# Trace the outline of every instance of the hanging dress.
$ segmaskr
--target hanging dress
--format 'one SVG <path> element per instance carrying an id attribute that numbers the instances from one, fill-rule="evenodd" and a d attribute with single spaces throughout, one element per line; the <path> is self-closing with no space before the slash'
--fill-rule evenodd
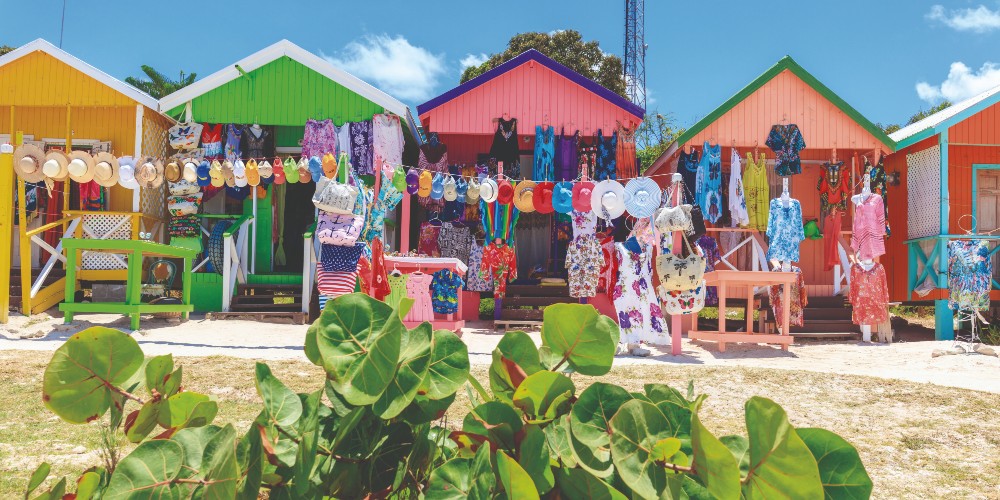
<path id="1" fill-rule="evenodd" d="M 578 137 L 578 175 L 584 175 L 590 179 L 594 179 L 595 171 L 597 160 L 597 147 L 596 143 L 592 141 L 588 143 L 585 137 Z"/>
<path id="2" fill-rule="evenodd" d="M 668 327 L 653 288 L 652 247 L 646 246 L 640 254 L 630 250 L 622 243 L 618 243 L 614 245 L 618 264 L 618 276 L 613 288 L 612 297 L 618 316 L 618 321 L 621 332 L 621 343 L 626 344 L 643 343 L 661 345 L 667 345 L 670 340 Z"/>
<path id="3" fill-rule="evenodd" d="M 242 133 L 242 128 L 239 126 L 234 124 L 230 124 L 226 126 L 227 132 L 225 147 L 225 156 L 229 161 L 234 162 L 239 159 L 241 155 L 240 144 Z"/>
<path id="4" fill-rule="evenodd" d="M 482 272 L 484 247 L 473 241 L 470 253 L 466 278 L 466 290 L 480 292 L 493 292 L 493 283 L 491 277 Z"/>
<path id="5" fill-rule="evenodd" d="M 773 260 L 798 262 L 800 258 L 800 244 L 805 238 L 800 201 L 793 199 L 788 200 L 787 208 L 781 199 L 775 198 L 771 203 L 769 209 L 769 219 L 766 234 L 769 240 L 769 245 L 767 256 L 769 262 Z"/>
<path id="6" fill-rule="evenodd" d="M 766 157 L 761 153 L 755 161 L 753 152 L 747 152 L 747 163 L 743 177 L 744 193 L 746 201 L 749 223 L 748 227 L 760 231 L 767 230 L 769 217 L 770 187 L 767 176 Z"/>
<path id="7" fill-rule="evenodd" d="M 439 142 L 436 146 L 432 146 L 429 142 L 420 146 L 418 161 L 418 169 L 421 171 L 428 171 L 432 174 L 439 172 L 448 172 L 448 165 L 447 146 Z M 418 197 L 418 202 L 423 208 L 429 212 L 441 212 L 444 207 L 444 199 L 435 200 L 428 196 L 425 197 Z"/>
<path id="8" fill-rule="evenodd" d="M 689 154 L 682 150 L 679 156 L 677 167 L 677 172 L 681 174 L 683 183 L 685 188 L 683 191 L 683 200 L 685 204 L 692 204 L 696 203 L 693 197 L 693 194 L 697 186 L 696 182 L 699 165 L 699 155 L 697 151 L 693 149 Z"/>
<path id="9" fill-rule="evenodd" d="M 617 179 L 621 180 L 635 178 L 639 175 L 638 171 L 635 139 L 637 128 L 629 129 L 622 125 L 618 127 L 617 132 L 616 161 L 616 173 Z"/>
<path id="10" fill-rule="evenodd" d="M 715 264 L 720 258 L 720 253 L 718 244 L 715 239 L 706 234 L 696 240 L 695 245 L 701 248 L 705 261 L 705 273 L 715 271 Z M 718 298 L 717 287 L 713 286 L 706 286 L 705 305 L 710 306 L 716 306 L 718 303 Z"/>
<path id="11" fill-rule="evenodd" d="M 853 221 L 851 246 L 859 260 L 870 260 L 885 254 L 886 250 L 884 241 L 885 231 L 884 215 L 881 197 L 877 194 L 872 193 L 868 197 L 855 205 L 855 212 Z"/>
<path id="12" fill-rule="evenodd" d="M 351 142 L 350 157 L 353 170 L 357 175 L 374 175 L 373 146 L 372 120 L 356 122 L 351 123 L 349 131 Z"/>
<path id="13" fill-rule="evenodd" d="M 856 262 L 851 266 L 849 299 L 852 306 L 852 319 L 855 324 L 862 325 L 876 325 L 889 321 L 888 306 L 889 299 L 885 269 L 880 263 L 874 263 L 873 267 L 867 270 Z"/>
<path id="14" fill-rule="evenodd" d="M 988 310 L 990 303 L 990 294 L 993 272 L 989 246 L 986 240 L 953 240 L 948 243 L 948 285 L 950 290 L 949 305 L 952 310 L 969 309 Z"/>
<path id="15" fill-rule="evenodd" d="M 388 274 L 387 279 L 390 290 L 390 294 L 385 297 L 385 302 L 394 308 L 398 307 L 401 299 L 407 296 L 407 287 L 408 275 L 404 274 L 394 275 L 396 274 Z"/>
<path id="16" fill-rule="evenodd" d="M 842 228 L 842 215 L 847 212 L 847 201 L 850 195 L 850 189 L 849 182 L 844 173 L 842 161 L 837 163 L 824 163 L 821 168 L 817 189 L 820 194 L 820 206 L 823 219 L 822 231 L 824 236 L 824 269 L 828 271 L 840 264 L 838 244 L 839 240 L 838 236 Z"/>
<path id="17" fill-rule="evenodd" d="M 430 286 L 433 280 L 432 275 L 423 273 L 411 273 L 408 278 L 406 284 L 407 297 L 414 300 L 413 306 L 408 313 L 404 321 L 411 322 L 433 321 L 434 317 L 432 306 L 432 302 Z"/>
<path id="18" fill-rule="evenodd" d="M 506 120 L 499 118 L 497 124 L 497 129 L 494 135 L 490 151 L 490 156 L 503 163 L 504 174 L 509 177 L 515 179 L 520 179 L 520 169 L 519 162 L 520 156 L 518 142 L 517 123 L 517 119 L 513 118 Z"/>
<path id="19" fill-rule="evenodd" d="M 596 296 L 600 273 L 604 260 L 600 244 L 596 236 L 597 215 L 592 211 L 584 212 L 574 211 L 570 214 L 572 221 L 574 236 L 568 247 L 565 261 L 568 277 L 569 293 L 572 298 L 591 297 Z"/>
<path id="20" fill-rule="evenodd" d="M 712 146 L 706 141 L 703 146 L 703 155 L 698 166 L 696 182 L 697 187 L 696 196 L 706 222 L 715 223 L 723 216 L 723 208 L 721 192 L 721 145 Z"/>
<path id="21" fill-rule="evenodd" d="M 555 177 L 554 167 L 555 147 L 554 127 L 550 126 L 546 128 L 540 126 L 536 126 L 535 142 L 533 162 L 533 179 L 536 181 L 553 181 Z"/>
<path id="22" fill-rule="evenodd" d="M 218 124 L 212 125 L 208 124 L 203 124 L 203 128 L 201 136 L 201 146 L 206 160 L 220 159 L 224 156 L 222 135 L 224 130 L 224 124 Z"/>
<path id="23" fill-rule="evenodd" d="M 346 153 L 350 156 L 351 146 L 350 122 L 345 122 L 341 127 L 334 126 L 334 129 L 336 138 L 338 155 L 339 157 L 339 153 Z"/>
<path id="24" fill-rule="evenodd" d="M 579 169 L 578 152 L 578 143 L 579 137 L 577 133 L 566 137 L 565 128 L 562 128 L 560 137 L 556 139 L 556 144 L 555 153 L 556 157 L 555 164 L 555 172 L 556 180 L 560 181 L 575 180 L 578 174 Z"/>
<path id="25" fill-rule="evenodd" d="M 746 227 L 749 223 L 749 217 L 744 190 L 742 175 L 741 158 L 738 152 L 733 147 L 731 157 L 728 199 L 728 204 L 732 220 L 733 227 Z"/>
<path id="26" fill-rule="evenodd" d="M 790 266 L 791 271 L 797 274 L 795 282 L 791 284 L 790 288 L 789 313 L 789 326 L 796 326 L 800 327 L 804 325 L 804 310 L 808 303 L 807 294 L 804 279 L 800 268 L 796 266 Z M 782 307 L 783 293 L 784 285 L 773 285 L 768 288 L 769 298 L 777 326 L 781 327 L 783 320 L 783 312 Z M 789 332 L 781 332 L 785 335 Z"/>
<path id="27" fill-rule="evenodd" d="M 249 159 L 254 159 L 260 162 L 274 155 L 274 142 L 272 132 L 266 128 L 260 127 L 256 129 L 252 126 L 245 126 L 243 132 L 242 141 L 242 157 Z"/>
<path id="28" fill-rule="evenodd" d="M 399 117 L 391 114 L 375 114 L 373 118 L 373 127 L 374 161 L 377 168 L 383 168 L 383 165 L 394 168 L 402 164 L 402 156 L 404 144 L 404 137 Z M 391 172 L 382 172 L 386 175 L 391 175 Z"/>
<path id="29" fill-rule="evenodd" d="M 597 147 L 596 164 L 594 174 L 594 180 L 598 180 L 616 179 L 616 154 L 617 134 L 613 133 L 610 137 L 605 138 L 601 129 L 598 129 L 596 143 Z"/>
<path id="30" fill-rule="evenodd" d="M 312 119 L 308 119 L 306 123 L 302 143 L 302 156 L 309 158 L 315 156 L 320 158 L 327 153 L 338 154 L 338 136 L 332 120 L 328 119 L 319 121 Z"/>
<path id="31" fill-rule="evenodd" d="M 887 182 L 887 175 L 884 166 L 884 157 L 880 155 L 878 163 L 875 166 L 871 166 L 866 157 L 864 161 L 864 165 L 867 172 L 870 172 L 870 190 L 874 193 L 879 195 L 882 199 L 884 212 L 883 216 L 885 223 L 885 236 L 891 235 L 891 231 L 888 220 Z"/>
<path id="32" fill-rule="evenodd" d="M 801 173 L 801 164 L 799 152 L 807 147 L 801 132 L 795 123 L 785 125 L 774 125 L 771 130 L 765 143 L 775 154 L 775 173 L 779 176 L 784 177 Z"/>

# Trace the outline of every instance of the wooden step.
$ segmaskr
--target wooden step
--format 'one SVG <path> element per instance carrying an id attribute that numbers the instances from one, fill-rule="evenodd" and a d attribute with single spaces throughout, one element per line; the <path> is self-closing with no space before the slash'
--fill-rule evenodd
<path id="1" fill-rule="evenodd" d="M 807 307 L 804 312 L 804 318 L 808 321 L 832 321 L 845 320 L 850 321 L 852 318 L 852 310 L 849 308 L 815 308 Z M 774 321 L 774 316 L 773 309 L 767 308 L 766 321 Z"/>
<path id="2" fill-rule="evenodd" d="M 530 285 L 508 285 L 507 290 L 507 297 L 569 297 L 569 290 L 568 286 L 552 286 Z"/>
<path id="3" fill-rule="evenodd" d="M 579 303 L 579 299 L 570 297 L 542 297 L 508 296 L 501 301 L 504 308 L 525 306 L 542 307 L 555 304 L 566 303 Z"/>
<path id="4" fill-rule="evenodd" d="M 507 329 L 511 329 L 515 327 L 530 328 L 538 328 L 542 326 L 543 321 L 523 320 L 495 320 L 494 325 L 495 329 L 502 332 Z"/>
<path id="5" fill-rule="evenodd" d="M 808 316 L 805 316 L 805 324 L 801 327 L 791 327 L 791 332 L 793 336 L 799 333 L 815 333 L 838 332 L 843 332 L 860 331 L 859 327 L 850 320 L 810 320 Z"/>
<path id="6" fill-rule="evenodd" d="M 793 330 L 792 335 L 796 340 L 805 339 L 819 339 L 842 338 L 861 338 L 861 332 L 794 332 Z"/>
<path id="7" fill-rule="evenodd" d="M 308 320 L 308 314 L 298 311 L 282 311 L 260 312 L 231 311 L 229 312 L 212 312 L 206 313 L 206 319 L 213 320 L 238 319 L 248 319 L 259 322 L 266 321 L 269 319 L 290 318 L 297 324 L 306 324 Z"/>
<path id="8" fill-rule="evenodd" d="M 543 310 L 535 309 L 502 309 L 500 316 L 500 320 L 524 320 L 541 321 L 543 318 Z"/>

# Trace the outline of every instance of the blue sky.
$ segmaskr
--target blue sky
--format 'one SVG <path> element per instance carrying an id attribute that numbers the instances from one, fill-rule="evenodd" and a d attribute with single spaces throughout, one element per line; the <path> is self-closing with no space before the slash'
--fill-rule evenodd
<path id="1" fill-rule="evenodd" d="M 649 109 L 672 113 L 681 126 L 689 125 L 712 110 L 787 53 L 872 121 L 897 122 L 945 97 L 962 99 L 1000 83 L 1000 1 L 932 0 L 868 0 L 751 2 L 728 0 L 708 2 L 649 0 L 646 7 L 647 85 L 653 101 Z M 386 1 L 303 1 L 171 2 L 169 7 L 152 7 L 145 1 L 114 0 L 97 3 L 69 0 L 62 48 L 118 78 L 139 73 L 139 64 L 149 64 L 171 75 L 183 70 L 205 76 L 282 38 L 322 55 L 413 106 L 456 85 L 463 63 L 502 49 L 510 36 L 518 32 L 578 29 L 586 39 L 597 39 L 605 51 L 621 55 L 623 44 L 623 2 L 606 0 L 481 2 L 442 0 L 420 2 Z M 16 19 L 0 35 L 0 43 L 17 46 L 41 36 L 58 45 L 62 0 L 4 1 L 5 19 Z"/>

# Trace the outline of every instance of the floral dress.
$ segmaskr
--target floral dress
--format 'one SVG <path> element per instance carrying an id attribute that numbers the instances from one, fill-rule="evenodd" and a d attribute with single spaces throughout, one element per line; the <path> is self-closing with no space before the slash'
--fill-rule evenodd
<path id="1" fill-rule="evenodd" d="M 327 153 L 338 154 L 338 138 L 336 129 L 332 121 L 328 119 L 320 121 L 312 119 L 308 119 L 305 125 L 304 136 L 302 142 L 302 156 L 309 157 L 315 156 L 320 157 Z"/>
<path id="2" fill-rule="evenodd" d="M 600 244 L 595 234 L 597 218 L 593 212 L 585 212 L 573 211 L 571 215 L 574 232 L 574 237 L 568 248 L 566 256 L 566 266 L 568 277 L 569 293 L 571 297 L 592 297 L 596 295 L 598 286 L 600 272 L 604 261 Z"/>
<path id="3" fill-rule="evenodd" d="M 805 239 L 800 201 L 791 198 L 787 208 L 781 199 L 777 198 L 770 201 L 769 216 L 766 234 L 769 240 L 769 246 L 767 254 L 768 260 L 788 261 L 797 262 L 801 259 L 799 248 L 801 241 Z"/>
<path id="4" fill-rule="evenodd" d="M 420 226 L 419 236 L 417 249 L 418 253 L 431 257 L 441 257 L 438 241 L 440 235 L 441 227 L 428 222 L 424 222 Z"/>
<path id="5" fill-rule="evenodd" d="M 371 243 L 375 238 L 383 238 L 385 225 L 384 220 L 387 212 L 393 210 L 402 199 L 404 195 L 390 182 L 383 182 L 381 186 L 379 196 L 370 203 L 370 207 L 368 211 L 369 215 L 365 220 L 365 224 L 361 234 L 361 240 Z"/>
<path id="6" fill-rule="evenodd" d="M 985 240 L 972 241 L 968 240 L 956 240 L 948 242 L 948 283 L 950 290 L 949 305 L 953 310 L 970 309 L 989 310 L 990 294 L 993 270 L 989 247 Z"/>
<path id="7" fill-rule="evenodd" d="M 799 152 L 807 147 L 801 132 L 795 123 L 785 125 L 774 125 L 771 130 L 765 143 L 776 154 L 775 167 L 776 174 L 783 177 L 802 173 Z"/>
<path id="8" fill-rule="evenodd" d="M 535 127 L 536 131 L 534 152 L 533 173 L 533 179 L 536 181 L 553 181 L 555 177 L 554 166 L 555 146 L 554 127 L 550 126 L 544 128 L 540 125 Z"/>
<path id="9" fill-rule="evenodd" d="M 702 251 L 705 258 L 705 272 L 710 272 L 715 270 L 715 264 L 720 258 L 719 246 L 715 240 L 706 234 L 701 236 L 695 243 Z M 710 286 L 706 287 L 705 305 L 714 306 L 718 304 L 718 295 L 716 286 Z"/>
<path id="10" fill-rule="evenodd" d="M 350 133 L 351 147 L 350 156 L 353 169 L 356 174 L 361 175 L 374 175 L 373 144 L 373 137 L 372 120 L 357 122 L 352 122 L 349 129 Z"/>
<path id="11" fill-rule="evenodd" d="M 517 271 L 516 256 L 514 250 L 510 245 L 502 244 L 498 246 L 494 243 L 490 243 L 484 250 L 482 265 L 479 272 L 486 277 L 488 277 L 494 282 L 494 298 L 505 298 L 507 282 L 517 279 Z"/>
<path id="12" fill-rule="evenodd" d="M 448 269 L 441 269 L 433 274 L 433 280 L 431 284 L 432 295 L 431 299 L 433 312 L 440 314 L 453 314 L 458 312 L 458 297 L 459 289 L 464 285 L 464 281 L 459 275 Z"/>
<path id="13" fill-rule="evenodd" d="M 808 303 L 806 289 L 804 279 L 800 268 L 796 266 L 791 266 L 791 271 L 797 274 L 796 280 L 790 287 L 790 294 L 791 292 L 789 311 L 789 326 L 804 326 L 804 310 Z M 782 325 L 783 319 L 782 303 L 783 293 L 783 285 L 771 285 L 768 290 L 770 303 L 778 326 Z M 783 332 L 785 335 L 789 332 Z"/>
<path id="14" fill-rule="evenodd" d="M 616 243 L 615 248 L 619 271 L 617 280 L 613 288 L 612 297 L 618 316 L 618 321 L 621 332 L 621 342 L 626 344 L 645 343 L 660 345 L 667 345 L 670 339 L 667 324 L 652 285 L 653 270 L 652 265 L 652 247 L 644 246 L 642 253 L 636 253 L 630 250 L 622 243 Z"/>
<path id="15" fill-rule="evenodd" d="M 852 319 L 855 324 L 862 325 L 876 325 L 889 320 L 888 309 L 888 303 L 889 299 L 886 276 L 884 268 L 881 264 L 875 263 L 872 268 L 867 270 L 859 264 L 852 265 L 850 275 L 850 288 L 849 299 L 852 306 Z"/>
<path id="16" fill-rule="evenodd" d="M 484 248 L 473 241 L 471 247 L 466 278 L 466 290 L 480 292 L 492 292 L 494 288 L 491 276 L 486 276 L 481 272 Z"/>
<path id="17" fill-rule="evenodd" d="M 742 177 L 741 158 L 738 152 L 733 147 L 731 157 L 731 170 L 729 182 L 728 200 L 728 204 L 732 218 L 733 226 L 746 227 L 749 223 L 749 216 L 745 197 Z"/>

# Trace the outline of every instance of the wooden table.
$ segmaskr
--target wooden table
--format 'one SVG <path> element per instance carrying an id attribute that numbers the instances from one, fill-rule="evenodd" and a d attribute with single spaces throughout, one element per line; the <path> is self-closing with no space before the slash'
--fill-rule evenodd
<path id="1" fill-rule="evenodd" d="M 395 269 L 405 274 L 409 274 L 416 271 L 432 274 L 440 269 L 448 269 L 463 277 L 468 269 L 467 264 L 458 259 L 450 258 L 384 256 L 386 272 L 391 272 Z M 433 328 L 450 330 L 460 334 L 466 322 L 460 318 L 463 307 L 463 294 L 460 288 L 457 297 L 458 303 L 458 317 L 454 314 L 440 315 L 435 312 L 435 319 L 431 323 Z M 404 321 L 404 325 L 408 328 L 414 328 L 423 322 Z M 439 316 L 444 316 L 440 320 Z"/>
<path id="2" fill-rule="evenodd" d="M 706 286 L 717 286 L 719 301 L 718 310 L 719 322 L 718 331 L 690 331 L 687 336 L 691 339 L 718 341 L 719 352 L 725 352 L 726 342 L 778 344 L 786 351 L 794 339 L 789 333 L 789 325 L 791 290 L 792 285 L 797 279 L 797 273 L 788 272 L 717 270 L 705 274 Z M 782 285 L 782 322 L 779 334 L 753 333 L 753 309 L 750 305 L 753 299 L 752 291 L 748 292 L 748 306 L 746 310 L 746 332 L 732 332 L 726 330 L 726 300 L 728 287 L 733 286 L 759 287 L 771 285 Z"/>

